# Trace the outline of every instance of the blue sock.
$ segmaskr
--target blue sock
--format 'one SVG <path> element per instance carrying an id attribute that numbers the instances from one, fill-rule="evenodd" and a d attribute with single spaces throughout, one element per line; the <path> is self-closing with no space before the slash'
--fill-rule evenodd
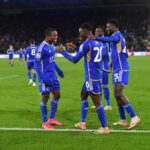
<path id="1" fill-rule="evenodd" d="M 107 84 L 107 86 L 103 86 L 104 93 L 104 97 L 106 101 L 107 105 L 107 106 L 111 106 L 110 99 L 110 92 L 108 86 Z"/>
<path id="2" fill-rule="evenodd" d="M 47 122 L 47 108 L 46 104 L 42 101 L 41 100 L 40 107 L 40 108 L 42 116 L 42 121 L 43 123 Z"/>
<path id="3" fill-rule="evenodd" d="M 125 104 L 127 105 L 123 105 L 123 108 L 127 111 L 131 118 L 135 117 L 136 115 L 131 105 L 130 104 L 130 103 Z"/>
<path id="4" fill-rule="evenodd" d="M 97 107 L 96 108 L 99 120 L 101 124 L 101 125 L 103 128 L 107 127 L 106 119 L 105 114 L 104 108 L 103 105 L 101 105 Z"/>
<path id="5" fill-rule="evenodd" d="M 58 101 L 52 98 L 51 103 L 51 108 L 50 115 L 50 119 L 54 119 L 55 118 L 56 110 L 57 112 Z"/>
<path id="6" fill-rule="evenodd" d="M 119 113 L 121 120 L 126 120 L 125 111 L 123 107 L 119 105 L 118 108 Z"/>
<path id="7" fill-rule="evenodd" d="M 36 74 L 33 74 L 33 82 L 36 82 Z"/>
<path id="8" fill-rule="evenodd" d="M 86 122 L 86 119 L 88 111 L 88 101 L 86 100 L 82 100 L 81 114 L 81 122 Z"/>
<path id="9" fill-rule="evenodd" d="M 32 79 L 32 73 L 31 75 L 30 71 L 28 71 L 28 78 L 31 79 Z"/>

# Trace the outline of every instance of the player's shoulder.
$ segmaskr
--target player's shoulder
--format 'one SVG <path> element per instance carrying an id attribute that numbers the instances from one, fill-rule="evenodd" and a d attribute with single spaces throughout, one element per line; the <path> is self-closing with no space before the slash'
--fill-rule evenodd
<path id="1" fill-rule="evenodd" d="M 41 52 L 47 49 L 49 46 L 45 41 L 41 42 L 40 44 L 36 45 L 36 48 L 38 52 Z"/>
<path id="2" fill-rule="evenodd" d="M 103 46 L 103 43 L 99 41 L 93 40 L 88 40 L 88 44 L 93 47 L 102 46 Z"/>
<path id="3" fill-rule="evenodd" d="M 119 31 L 117 31 L 113 33 L 112 36 L 122 36 L 122 33 Z"/>
<path id="4" fill-rule="evenodd" d="M 81 44 L 84 46 L 88 45 L 92 45 L 95 44 L 95 40 L 89 39 L 85 41 Z"/>

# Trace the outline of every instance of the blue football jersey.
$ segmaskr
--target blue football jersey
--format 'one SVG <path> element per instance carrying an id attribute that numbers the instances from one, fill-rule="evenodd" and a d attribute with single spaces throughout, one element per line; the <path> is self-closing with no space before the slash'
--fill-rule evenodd
<path id="1" fill-rule="evenodd" d="M 8 55 L 13 55 L 14 53 L 14 49 L 8 49 L 7 52 Z"/>
<path id="2" fill-rule="evenodd" d="M 54 79 L 57 78 L 55 70 L 55 47 L 52 43 L 52 45 L 50 45 L 44 41 L 38 46 L 37 45 L 35 60 L 35 67 L 37 71 L 40 78 L 42 78 L 42 74 L 48 74 L 49 77 Z"/>
<path id="3" fill-rule="evenodd" d="M 86 41 L 80 46 L 79 51 L 83 53 L 84 55 L 84 62 L 85 76 L 86 80 L 90 80 L 89 79 L 97 81 L 95 80 L 101 80 L 100 61 L 101 63 L 102 59 L 102 50 L 103 48 L 102 43 L 92 40 L 88 40 Z"/>
<path id="4" fill-rule="evenodd" d="M 117 71 L 129 71 L 129 66 L 127 58 L 128 60 L 128 54 L 126 48 L 126 42 L 123 36 L 120 31 L 118 31 L 116 32 L 110 37 L 96 37 L 96 40 L 101 41 L 107 43 L 105 42 L 109 42 L 110 44 L 111 55 L 112 63 L 113 70 L 116 72 Z"/>
<path id="5" fill-rule="evenodd" d="M 94 40 L 85 40 L 87 41 L 83 42 L 79 48 L 79 50 L 76 55 L 75 57 L 71 56 L 64 51 L 61 53 L 63 56 L 72 62 L 76 63 L 77 62 L 83 57 L 84 57 L 84 64 L 85 76 L 85 80 L 88 81 L 90 80 L 97 81 L 101 80 L 102 76 L 100 67 L 101 65 L 102 58 L 103 52 L 103 48 L 104 48 L 102 43 L 100 42 L 98 42 Z"/>
<path id="6" fill-rule="evenodd" d="M 103 43 L 103 48 L 104 46 L 103 51 L 102 55 L 103 54 L 102 56 L 101 67 L 101 69 L 104 71 L 109 72 L 110 70 L 109 56 L 109 47 L 108 43 Z"/>
<path id="7" fill-rule="evenodd" d="M 19 57 L 20 55 L 21 57 L 24 53 L 24 51 L 22 50 L 18 50 Z"/>
<path id="8" fill-rule="evenodd" d="M 111 55 L 113 70 L 115 71 L 119 70 L 124 71 L 128 71 L 129 69 L 128 58 L 128 54 L 126 48 L 126 42 L 122 34 L 118 31 L 119 32 L 115 32 L 112 36 L 113 37 L 115 37 L 113 38 L 117 40 L 115 42 L 111 42 L 110 45 L 111 51 Z"/>
<path id="9" fill-rule="evenodd" d="M 32 46 L 28 46 L 26 49 L 25 54 L 28 60 L 28 62 L 34 62 L 35 57 L 36 47 L 35 45 L 30 45 Z"/>

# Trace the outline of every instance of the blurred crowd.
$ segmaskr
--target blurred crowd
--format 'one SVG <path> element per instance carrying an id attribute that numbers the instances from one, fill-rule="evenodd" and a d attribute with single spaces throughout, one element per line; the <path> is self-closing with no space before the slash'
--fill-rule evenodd
<path id="1" fill-rule="evenodd" d="M 116 18 L 119 20 L 121 33 L 122 32 L 126 38 L 127 44 L 127 49 L 135 51 L 146 51 L 146 48 L 149 42 L 148 27 L 148 10 L 142 10 L 138 9 L 134 10 L 117 10 L 119 9 L 109 10 L 91 9 L 84 9 L 86 10 L 80 9 L 76 9 L 62 10 L 40 11 L 32 11 L 24 13 L 16 14 L 9 14 L 5 15 L 0 13 L 0 53 L 6 53 L 10 43 L 13 45 L 15 50 L 18 50 L 20 47 L 25 48 L 29 43 L 30 39 L 35 39 L 37 44 L 44 39 L 44 32 L 47 27 L 51 26 L 55 27 L 58 31 L 59 35 L 59 42 L 63 43 L 67 41 L 74 40 L 78 35 L 78 26 L 84 22 L 89 22 L 95 27 L 98 25 L 105 25 L 107 19 L 112 18 Z"/>

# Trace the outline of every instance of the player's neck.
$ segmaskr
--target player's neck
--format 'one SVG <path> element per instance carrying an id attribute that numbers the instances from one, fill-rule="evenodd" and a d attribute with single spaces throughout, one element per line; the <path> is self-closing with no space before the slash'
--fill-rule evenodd
<path id="1" fill-rule="evenodd" d="M 93 35 L 92 33 L 89 33 L 86 40 L 92 39 L 90 37 L 94 36 Z"/>
<path id="2" fill-rule="evenodd" d="M 114 33 L 119 31 L 119 29 L 117 27 L 114 32 Z"/>
<path id="3" fill-rule="evenodd" d="M 53 43 L 53 42 L 46 39 L 44 41 L 50 45 Z"/>

